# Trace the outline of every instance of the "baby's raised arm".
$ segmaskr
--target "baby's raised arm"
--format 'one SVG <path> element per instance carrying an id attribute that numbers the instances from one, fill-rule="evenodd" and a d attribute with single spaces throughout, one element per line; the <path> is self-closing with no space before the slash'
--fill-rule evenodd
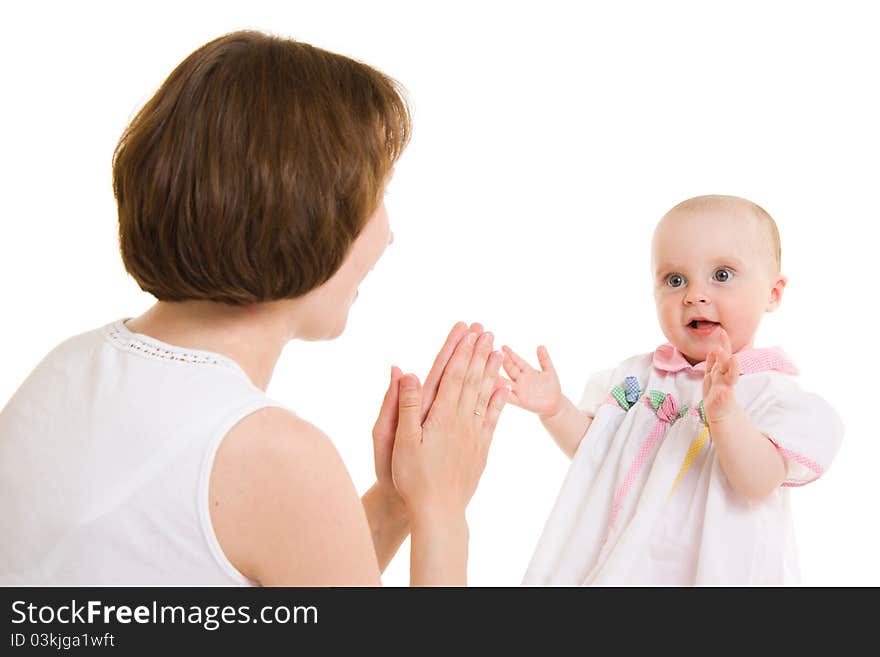
<path id="1" fill-rule="evenodd" d="M 739 367 L 736 357 L 731 354 L 731 343 L 725 330 L 720 328 L 722 346 L 708 355 L 703 387 L 703 401 L 713 442 L 722 468 L 732 487 L 748 499 L 758 501 L 764 499 L 785 480 L 786 470 L 784 459 L 772 441 L 758 430 L 736 399 L 734 389 L 739 377 Z"/>
<path id="2" fill-rule="evenodd" d="M 537 370 L 506 345 L 502 347 L 504 354 L 503 367 L 509 378 L 506 382 L 511 391 L 508 401 L 526 410 L 536 413 L 546 429 L 560 448 L 569 458 L 573 457 L 592 420 L 591 416 L 577 408 L 562 392 L 558 377 L 546 348 L 542 346 L 537 347 L 537 355 L 541 370 Z"/>

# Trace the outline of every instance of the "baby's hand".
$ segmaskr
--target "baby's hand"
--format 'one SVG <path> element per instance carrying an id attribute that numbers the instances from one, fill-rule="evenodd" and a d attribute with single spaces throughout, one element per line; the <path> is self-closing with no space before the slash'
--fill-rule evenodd
<path id="1" fill-rule="evenodd" d="M 721 346 L 708 354 L 706 361 L 706 369 L 703 384 L 703 401 L 705 413 L 710 422 L 716 422 L 722 420 L 737 408 L 737 404 L 734 389 L 739 377 L 740 371 L 737 359 L 731 353 L 731 345 L 729 337 L 724 329 L 720 327 Z"/>
<path id="2" fill-rule="evenodd" d="M 559 411 L 562 401 L 562 396 L 560 383 L 546 348 L 540 345 L 537 350 L 538 360 L 542 370 L 538 372 L 507 346 L 503 346 L 504 357 L 503 366 L 510 380 L 505 382 L 511 389 L 508 401 L 522 408 L 536 413 L 542 416 L 552 416 Z"/>

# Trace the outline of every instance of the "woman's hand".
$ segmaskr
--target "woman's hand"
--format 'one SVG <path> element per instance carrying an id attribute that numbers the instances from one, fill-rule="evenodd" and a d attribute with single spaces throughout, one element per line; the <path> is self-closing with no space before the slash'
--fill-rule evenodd
<path id="1" fill-rule="evenodd" d="M 414 519 L 463 517 L 464 511 L 474 492 L 484 469 L 493 433 L 508 393 L 505 387 L 496 388 L 495 382 L 502 360 L 501 354 L 492 350 L 492 335 L 469 332 L 465 338 L 459 341 L 440 379 L 435 398 L 423 423 L 424 393 L 416 376 L 408 374 L 400 378 L 399 397 L 399 417 L 392 458 L 393 480 Z"/>
<path id="2" fill-rule="evenodd" d="M 392 365 L 389 386 L 383 399 L 379 414 L 372 431 L 376 477 L 378 486 L 386 493 L 394 492 L 394 487 L 391 469 L 391 460 L 393 445 L 398 419 L 398 398 L 399 382 L 403 372 L 398 368 Z"/>
<path id="3" fill-rule="evenodd" d="M 537 353 L 541 371 L 536 370 L 527 362 L 507 346 L 503 346 L 504 356 L 503 365 L 505 371 L 510 379 L 508 383 L 511 389 L 510 402 L 526 410 L 534 412 L 543 417 L 553 416 L 559 411 L 562 403 L 561 385 L 546 348 L 542 346 L 538 346 Z"/>
<path id="4" fill-rule="evenodd" d="M 402 373 L 399 368 L 392 366 L 389 386 L 386 392 L 376 421 L 372 431 L 377 485 L 388 494 L 396 494 L 392 477 L 392 452 L 398 422 L 399 384 Z M 434 400 L 444 370 L 460 340 L 469 332 L 481 334 L 483 330 L 482 324 L 474 323 L 469 326 L 463 322 L 458 322 L 451 329 L 426 378 L 423 392 L 421 422 L 425 418 Z"/>

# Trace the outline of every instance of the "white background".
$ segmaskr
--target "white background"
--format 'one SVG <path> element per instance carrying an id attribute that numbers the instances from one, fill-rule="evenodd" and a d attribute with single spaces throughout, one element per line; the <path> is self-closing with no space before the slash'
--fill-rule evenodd
<path id="1" fill-rule="evenodd" d="M 362 287 L 345 335 L 330 343 L 288 345 L 268 392 L 322 428 L 336 443 L 360 492 L 373 482 L 370 431 L 392 363 L 424 376 L 449 327 L 458 319 L 483 322 L 498 338 L 533 359 L 537 343 L 548 344 L 568 396 L 577 398 L 589 373 L 664 342 L 654 316 L 649 267 L 649 239 L 656 219 L 679 200 L 705 193 L 736 194 L 755 200 L 775 216 L 782 235 L 784 272 L 791 278 L 782 308 L 765 319 L 756 346 L 782 345 L 804 371 L 804 385 L 822 393 L 842 414 L 848 431 L 835 463 L 817 483 L 792 491 L 805 585 L 879 585 L 876 474 L 878 470 L 876 225 L 880 216 L 879 41 L 869 2 L 458 3 L 366 2 L 18 3 L 3 10 L 2 61 L 0 243 L 3 318 L 0 345 L 0 405 L 5 402 L 48 349 L 69 336 L 145 310 L 152 302 L 123 271 L 118 252 L 110 165 L 113 148 L 126 123 L 181 59 L 208 40 L 234 29 L 256 28 L 299 39 L 368 62 L 404 83 L 414 105 L 415 131 L 386 199 L 396 240 Z M 509 406 L 500 420 L 485 476 L 469 509 L 471 584 L 518 585 L 568 464 L 533 416 Z M 387 585 L 408 582 L 408 543 L 383 576 Z"/>

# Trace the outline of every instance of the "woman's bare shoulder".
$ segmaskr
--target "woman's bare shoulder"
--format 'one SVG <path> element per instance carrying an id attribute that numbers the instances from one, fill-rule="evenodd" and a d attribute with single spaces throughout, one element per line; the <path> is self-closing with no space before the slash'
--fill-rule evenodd
<path id="1" fill-rule="evenodd" d="M 279 407 L 264 407 L 246 416 L 231 428 L 221 443 L 221 450 L 218 450 L 218 459 L 222 450 L 245 459 L 258 459 L 270 455 L 281 456 L 285 454 L 305 457 L 338 456 L 337 451 L 328 437 L 313 424 L 291 412 Z"/>
<path id="2" fill-rule="evenodd" d="M 314 425 L 284 409 L 264 408 L 245 417 L 228 432 L 217 452 L 210 477 L 209 496 L 211 519 L 220 544 L 227 557 L 242 573 L 263 584 L 285 584 L 290 585 L 379 584 L 378 567 L 365 514 L 353 483 L 335 447 L 328 437 Z"/>

